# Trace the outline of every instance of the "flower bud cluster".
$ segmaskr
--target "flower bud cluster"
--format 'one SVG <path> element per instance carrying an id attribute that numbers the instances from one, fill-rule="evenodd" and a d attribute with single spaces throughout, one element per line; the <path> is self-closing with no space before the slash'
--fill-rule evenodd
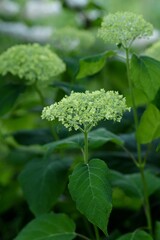
<path id="1" fill-rule="evenodd" d="M 54 53 L 49 49 L 49 46 L 41 46 L 38 44 L 29 44 L 25 45 L 23 44 L 21 45 L 17 45 L 10 48 L 0 55 L 0 74 L 5 75 L 9 73 L 13 75 L 17 76 L 21 79 L 23 78 L 26 84 L 28 85 L 32 84 L 36 81 L 42 81 L 44 82 L 57 75 L 61 73 L 65 70 L 65 65 L 61 59 Z"/>
<path id="2" fill-rule="evenodd" d="M 131 109 L 126 106 L 126 101 L 124 97 L 117 92 L 109 91 L 105 92 L 105 89 L 95 91 L 91 92 L 87 91 L 84 93 L 75 92 L 71 92 L 71 96 L 66 96 L 59 102 L 53 104 L 44 108 L 42 114 L 42 119 L 47 119 L 48 121 L 52 121 L 58 119 L 64 126 L 70 130 L 74 129 L 75 130 L 79 130 L 77 129 L 88 131 L 94 126 L 96 126 L 99 121 L 104 120 L 109 120 L 120 121 L 124 112 Z"/>
<path id="3" fill-rule="evenodd" d="M 125 48 L 129 48 L 133 41 L 137 38 L 143 38 L 152 35 L 153 29 L 152 25 L 144 20 L 142 16 L 140 15 L 135 14 L 131 12 L 118 12 L 114 14 L 109 14 L 105 16 L 102 22 L 101 27 L 99 30 L 98 35 L 100 37 L 106 42 L 114 44 L 121 45 Z"/>

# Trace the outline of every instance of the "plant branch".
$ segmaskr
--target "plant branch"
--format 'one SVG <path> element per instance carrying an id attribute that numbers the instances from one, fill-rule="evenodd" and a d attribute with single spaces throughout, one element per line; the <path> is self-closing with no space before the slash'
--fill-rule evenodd
<path id="1" fill-rule="evenodd" d="M 85 236 L 78 233 L 76 233 L 77 236 L 82 238 L 83 239 L 87 240 L 91 240 L 91 239 Z"/>
<path id="2" fill-rule="evenodd" d="M 85 130 L 84 133 L 84 152 L 83 150 L 84 154 L 84 163 L 86 163 L 87 165 L 88 161 L 88 131 Z"/>
<path id="3" fill-rule="evenodd" d="M 128 48 L 124 49 L 126 50 L 126 58 L 127 74 L 128 80 L 130 92 L 132 104 L 133 110 L 133 114 L 135 126 L 135 131 L 137 134 L 138 124 L 138 117 L 136 107 L 134 95 L 133 91 L 133 87 L 131 78 L 130 73 L 130 63 L 129 54 L 129 50 Z M 138 160 L 139 164 L 143 163 L 142 162 L 142 160 L 141 155 L 142 157 L 141 150 L 141 146 L 138 139 L 136 137 L 137 142 L 137 146 Z"/>
<path id="4" fill-rule="evenodd" d="M 37 93 L 37 95 L 38 95 L 40 100 L 43 107 L 45 107 L 45 101 L 44 97 L 37 84 L 37 80 L 34 84 L 34 88 Z M 59 138 L 57 134 L 54 130 L 52 126 L 52 124 L 49 120 L 48 122 L 48 125 L 53 137 L 54 137 L 55 140 L 58 140 Z"/>
<path id="5" fill-rule="evenodd" d="M 100 240 L 100 238 L 98 228 L 95 224 L 94 226 L 95 233 L 96 239 L 96 240 Z"/>
<path id="6" fill-rule="evenodd" d="M 138 118 L 135 101 L 133 90 L 133 88 L 130 71 L 130 63 L 129 52 L 129 48 L 125 48 L 126 56 L 127 73 L 129 86 L 132 103 L 134 120 L 135 126 L 137 149 L 138 157 L 138 161 L 136 161 L 136 165 L 139 169 L 140 171 L 141 179 L 143 187 L 144 201 L 144 208 L 147 221 L 148 229 L 151 235 L 152 235 L 153 232 L 152 227 L 151 217 L 149 201 L 147 192 L 148 192 L 144 173 L 145 161 L 146 160 L 142 160 L 141 144 L 140 143 L 138 138 L 137 137 L 138 122 Z"/>
<path id="7" fill-rule="evenodd" d="M 121 145 L 122 148 L 128 155 L 133 161 L 136 166 L 138 167 L 138 163 L 135 157 L 134 156 L 126 147 L 122 146 Z"/>
<path id="8" fill-rule="evenodd" d="M 146 216 L 148 226 L 148 230 L 153 237 L 152 223 L 151 219 L 150 206 L 148 197 L 148 193 L 147 195 L 148 191 L 146 181 L 144 173 L 144 167 L 142 166 L 143 167 L 139 168 L 141 176 L 142 183 L 144 192 L 144 208 Z"/>

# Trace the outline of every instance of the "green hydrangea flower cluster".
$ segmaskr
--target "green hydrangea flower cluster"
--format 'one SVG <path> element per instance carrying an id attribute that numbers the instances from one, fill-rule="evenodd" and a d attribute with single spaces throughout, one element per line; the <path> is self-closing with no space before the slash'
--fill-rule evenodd
<path id="1" fill-rule="evenodd" d="M 61 59 L 54 53 L 49 49 L 49 46 L 41 46 L 38 44 L 24 44 L 20 45 L 17 45 L 10 48 L 0 55 L 0 74 L 5 75 L 9 73 L 15 76 L 17 76 L 21 79 L 23 78 L 25 82 L 25 84 L 30 85 L 34 83 L 36 81 L 42 81 L 44 82 L 49 80 L 53 77 L 65 71 L 65 65 Z"/>
<path id="2" fill-rule="evenodd" d="M 53 44 L 54 48 L 56 48 L 61 51 L 64 52 L 68 53 L 69 52 L 78 52 L 89 48 L 94 44 L 95 40 L 94 36 L 89 32 L 84 30 L 79 30 L 74 28 L 68 27 L 64 27 L 66 28 L 59 29 L 54 32 L 52 37 L 51 42 Z"/>
<path id="3" fill-rule="evenodd" d="M 105 16 L 102 22 L 101 27 L 98 32 L 98 36 L 100 37 L 106 42 L 118 45 L 122 45 L 125 48 L 129 48 L 134 40 L 137 38 L 144 38 L 149 36 L 152 35 L 153 30 L 153 26 L 149 23 L 145 21 L 141 15 L 138 15 L 131 12 L 118 12 L 114 14 L 109 14 Z"/>
<path id="4" fill-rule="evenodd" d="M 156 60 L 160 61 L 160 41 L 158 41 L 155 43 L 145 51 L 145 54 L 148 55 L 153 58 L 158 59 Z"/>
<path id="5" fill-rule="evenodd" d="M 105 92 L 105 89 L 95 91 L 91 92 L 87 91 L 84 93 L 75 92 L 71 92 L 70 96 L 66 96 L 59 102 L 51 105 L 44 108 L 42 112 L 42 119 L 46 119 L 50 121 L 57 119 L 67 128 L 68 128 L 70 132 L 73 128 L 75 130 L 88 131 L 94 126 L 96 126 L 99 121 L 104 120 L 109 120 L 120 121 L 124 112 L 130 109 L 126 105 L 126 101 L 124 97 L 117 92 L 109 91 Z"/>

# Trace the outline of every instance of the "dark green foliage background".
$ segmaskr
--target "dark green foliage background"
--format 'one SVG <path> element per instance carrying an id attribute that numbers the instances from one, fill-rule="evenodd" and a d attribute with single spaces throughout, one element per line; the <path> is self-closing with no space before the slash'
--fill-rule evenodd
<path id="1" fill-rule="evenodd" d="M 24 226 L 30 222 L 29 228 L 34 227 L 39 230 L 39 223 L 45 221 L 48 217 L 52 220 L 51 210 L 55 213 L 57 221 L 63 222 L 62 229 L 58 230 L 58 224 L 54 226 L 55 231 L 69 231 L 69 235 L 54 239 L 81 239 L 80 236 L 75 236 L 75 231 L 94 240 L 94 228 L 77 209 L 68 190 L 68 178 L 77 164 L 83 161 L 81 151 L 83 144 L 83 135 L 76 132 L 69 132 L 60 124 L 56 122 L 51 126 L 58 135 L 58 140 L 53 137 L 47 122 L 41 119 L 41 113 L 43 106 L 37 94 L 32 86 L 24 86 L 23 79 L 17 83 L 13 76 L 0 76 L 0 240 L 9 240 L 14 239 Z M 125 95 L 129 106 L 131 101 L 127 83 L 126 68 L 124 61 L 119 57 L 122 53 L 114 47 L 109 45 L 105 46 L 96 36 L 102 17 L 104 12 L 126 10 L 139 12 L 158 29 L 160 29 L 159 0 L 149 1 L 147 7 L 138 1 L 130 1 L 126 4 L 125 0 L 118 1 L 92 0 L 83 8 L 72 8 L 67 5 L 66 1 L 62 1 L 63 10 L 58 20 L 56 16 L 48 17 L 35 20 L 27 20 L 23 15 L 9 16 L 0 15 L 0 21 L 20 21 L 29 26 L 43 25 L 60 28 L 68 25 L 80 29 L 85 29 L 95 37 L 95 44 L 86 50 L 82 49 L 67 54 L 51 45 L 52 50 L 56 51 L 66 64 L 67 68 L 65 72 L 54 79 L 48 87 L 40 86 L 46 105 L 59 101 L 65 94 L 69 94 L 72 90 L 77 91 L 94 90 L 103 88 L 107 90 L 116 90 Z M 145 217 L 142 204 L 143 196 L 139 173 L 131 158 L 131 154 L 137 156 L 134 132 L 133 116 L 132 112 L 125 113 L 121 123 L 103 122 L 89 134 L 90 159 L 101 159 L 109 166 L 110 172 L 109 181 L 112 187 L 113 208 L 109 220 L 108 231 L 109 236 L 106 240 L 151 239 L 149 235 L 143 231 L 138 231 L 133 239 L 132 232 L 146 225 Z M 134 53 L 131 62 L 137 110 L 140 122 L 138 130 L 138 137 L 142 144 L 142 153 L 146 160 L 146 169 L 145 174 L 148 186 L 148 191 L 155 234 L 155 240 L 160 240 L 160 140 L 160 107 L 159 103 L 160 75 L 160 62 L 148 56 L 139 56 L 148 45 L 131 49 Z M 28 40 L 5 34 L 0 32 L 0 53 L 15 44 L 28 43 Z M 89 12 L 93 10 L 97 11 L 98 17 L 90 20 Z M 85 18 L 79 23 L 74 20 L 81 14 Z M 105 240 L 104 233 L 100 231 L 101 239 Z M 19 1 L 18 1 L 23 9 L 24 1 Z M 20 235 L 17 240 L 27 239 Z M 38 219 L 38 223 L 33 222 L 36 215 Z M 105 232 L 108 230 L 100 228 Z"/>

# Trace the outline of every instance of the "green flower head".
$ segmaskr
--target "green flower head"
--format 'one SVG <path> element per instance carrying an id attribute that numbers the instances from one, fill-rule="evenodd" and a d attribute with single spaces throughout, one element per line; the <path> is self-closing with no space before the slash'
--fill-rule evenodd
<path id="1" fill-rule="evenodd" d="M 126 105 L 126 101 L 124 97 L 117 92 L 111 91 L 105 92 L 105 89 L 95 91 L 91 92 L 87 91 L 85 93 L 71 92 L 71 96 L 66 96 L 59 102 L 51 105 L 44 108 L 42 114 L 42 119 L 47 119 L 48 121 L 52 121 L 58 119 L 64 126 L 70 130 L 74 129 L 79 130 L 77 129 L 88 131 L 94 126 L 96 126 L 99 121 L 104 120 L 109 120 L 120 121 L 124 112 L 129 109 Z"/>
<path id="2" fill-rule="evenodd" d="M 9 73 L 15 76 L 17 76 L 21 79 L 23 78 L 26 84 L 28 85 L 32 84 L 36 81 L 42 81 L 44 82 L 50 80 L 50 78 L 55 76 L 61 73 L 65 70 L 65 65 L 61 59 L 54 53 L 49 49 L 49 46 L 41 46 L 38 44 L 30 44 L 22 45 L 24 44 L 20 45 L 17 45 L 10 48 L 0 55 L 0 74 L 5 75 Z"/>
<path id="3" fill-rule="evenodd" d="M 100 37 L 106 42 L 119 45 L 120 44 L 125 48 L 129 48 L 134 40 L 137 38 L 143 38 L 152 35 L 153 29 L 152 25 L 144 20 L 142 16 L 140 15 L 135 14 L 131 12 L 118 12 L 114 14 L 109 14 L 105 16 L 102 22 L 101 27 L 99 30 L 98 35 Z"/>

